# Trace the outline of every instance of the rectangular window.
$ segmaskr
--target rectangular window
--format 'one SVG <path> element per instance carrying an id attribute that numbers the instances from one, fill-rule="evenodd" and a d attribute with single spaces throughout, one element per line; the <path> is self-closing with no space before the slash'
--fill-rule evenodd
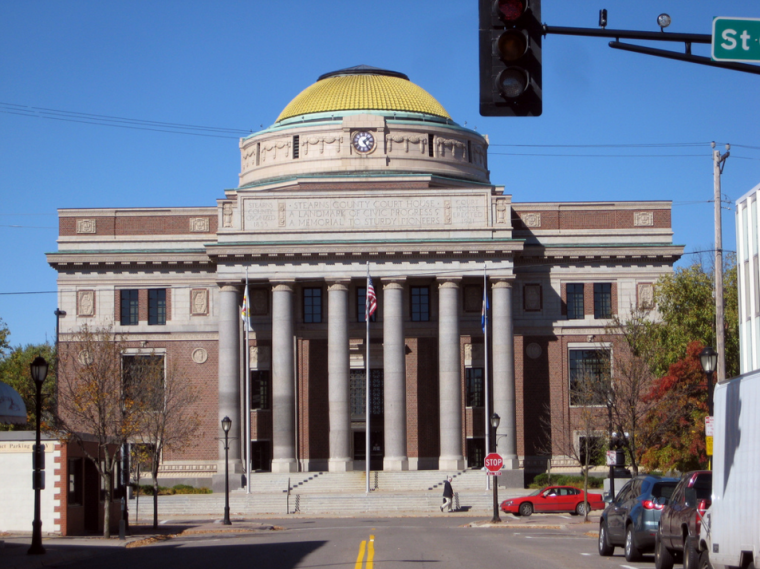
<path id="1" fill-rule="evenodd" d="M 68 461 L 68 505 L 82 505 L 83 501 L 83 458 L 75 458 Z"/>
<path id="2" fill-rule="evenodd" d="M 466 406 L 471 407 L 484 407 L 484 372 L 483 368 L 468 368 L 465 370 L 466 374 Z"/>
<path id="3" fill-rule="evenodd" d="M 259 166 L 260 164 L 260 143 L 257 143 L 256 148 L 256 166 Z"/>
<path id="4" fill-rule="evenodd" d="M 352 420 L 361 420 L 365 417 L 366 401 L 365 369 L 350 369 L 350 399 Z M 379 417 L 384 415 L 384 375 L 382 369 L 370 369 L 370 404 L 372 417 Z"/>
<path id="5" fill-rule="evenodd" d="M 607 392 L 610 379 L 610 354 L 608 350 L 581 349 L 575 349 L 569 351 L 569 360 L 570 404 L 577 406 L 602 405 L 606 403 Z"/>
<path id="6" fill-rule="evenodd" d="M 150 289 L 148 292 L 149 307 L 148 322 L 149 325 L 166 325 L 166 289 Z"/>
<path id="7" fill-rule="evenodd" d="M 304 323 L 322 323 L 322 288 L 304 288 L 303 291 L 304 317 Z"/>
<path id="8" fill-rule="evenodd" d="M 585 436 L 579 436 L 579 456 L 581 463 L 585 466 L 596 466 L 604 464 L 604 450 L 605 442 L 603 438 L 594 436 L 587 437 Z M 586 443 L 588 437 L 588 449 Z"/>
<path id="9" fill-rule="evenodd" d="M 120 290 L 121 302 L 120 324 L 123 326 L 138 324 L 139 310 L 138 290 Z"/>
<path id="10" fill-rule="evenodd" d="M 163 407 L 165 402 L 164 381 L 165 368 L 163 355 L 123 355 L 122 360 L 122 379 L 124 391 L 124 397 L 143 405 L 149 410 L 160 411 Z"/>
<path id="11" fill-rule="evenodd" d="M 579 319 L 584 319 L 584 284 L 580 283 L 574 284 L 566 284 L 566 296 L 567 316 L 568 320 Z"/>
<path id="12" fill-rule="evenodd" d="M 251 399 L 251 410 L 266 410 L 271 409 L 271 393 L 270 372 L 265 370 L 251 372 L 251 385 L 250 389 Z"/>
<path id="13" fill-rule="evenodd" d="M 430 320 L 429 303 L 429 287 L 411 287 L 411 320 L 417 322 L 426 322 Z"/>
<path id="14" fill-rule="evenodd" d="M 467 146 L 468 162 L 472 163 L 472 158 L 471 141 L 468 140 L 467 142 Z"/>
<path id="15" fill-rule="evenodd" d="M 526 284 L 523 288 L 523 308 L 525 312 L 540 312 L 542 309 L 542 292 L 541 285 L 537 284 Z"/>
<path id="16" fill-rule="evenodd" d="M 594 315 L 595 319 L 608 319 L 612 317 L 612 304 L 611 283 L 594 283 Z"/>
<path id="17" fill-rule="evenodd" d="M 298 159 L 299 157 L 299 152 L 300 140 L 299 135 L 294 135 L 292 145 L 293 143 L 293 159 Z"/>
<path id="18" fill-rule="evenodd" d="M 366 287 L 357 287 L 357 322 L 365 322 L 366 308 Z M 377 318 L 377 311 L 376 309 L 370 318 L 370 322 L 376 322 Z"/>
<path id="19" fill-rule="evenodd" d="M 429 157 L 434 157 L 434 135 L 432 134 L 428 134 L 428 153 Z"/>

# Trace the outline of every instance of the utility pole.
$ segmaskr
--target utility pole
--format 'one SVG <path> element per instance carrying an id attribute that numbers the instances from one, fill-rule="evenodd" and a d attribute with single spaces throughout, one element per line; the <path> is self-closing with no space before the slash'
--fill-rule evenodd
<path id="1" fill-rule="evenodd" d="M 725 363 L 724 318 L 724 311 L 722 253 L 722 209 L 721 176 L 726 160 L 729 156 L 730 145 L 726 144 L 726 153 L 721 155 L 719 150 L 715 149 L 716 144 L 712 141 L 713 155 L 714 196 L 715 238 L 715 264 L 714 273 L 715 277 L 716 329 L 716 350 L 718 354 L 717 377 L 718 384 L 724 382 L 726 378 Z"/>

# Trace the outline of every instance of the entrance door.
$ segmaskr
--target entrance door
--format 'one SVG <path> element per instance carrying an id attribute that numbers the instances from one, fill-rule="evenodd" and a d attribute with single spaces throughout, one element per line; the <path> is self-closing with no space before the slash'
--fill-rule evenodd
<path id="1" fill-rule="evenodd" d="M 85 459 L 84 510 L 84 528 L 86 532 L 99 533 L 99 516 L 100 488 L 101 484 L 99 475 L 96 467 L 90 459 Z"/>
<path id="2" fill-rule="evenodd" d="M 251 441 L 251 471 L 271 471 L 271 453 L 270 448 L 271 446 L 269 441 Z"/>
<path id="3" fill-rule="evenodd" d="M 484 453 L 485 445 L 484 438 L 474 438 L 466 440 L 467 450 L 468 468 L 479 469 L 484 466 L 485 451 Z"/>
<path id="4" fill-rule="evenodd" d="M 370 470 L 383 470 L 384 446 L 384 432 L 373 430 L 370 434 Z M 354 461 L 364 461 L 366 457 L 366 440 L 365 435 L 366 431 L 354 431 Z"/>

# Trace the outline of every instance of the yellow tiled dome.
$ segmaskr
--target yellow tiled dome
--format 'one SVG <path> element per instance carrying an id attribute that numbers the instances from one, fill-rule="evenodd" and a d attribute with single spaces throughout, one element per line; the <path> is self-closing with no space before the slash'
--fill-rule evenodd
<path id="1" fill-rule="evenodd" d="M 292 117 L 314 113 L 353 110 L 383 110 L 405 112 L 418 112 L 450 119 L 450 116 L 439 102 L 423 89 L 401 76 L 393 76 L 380 70 L 375 74 L 365 71 L 358 74 L 351 74 L 351 69 L 347 69 L 345 74 L 334 75 L 323 78 L 304 90 L 289 103 L 278 117 L 276 123 Z"/>

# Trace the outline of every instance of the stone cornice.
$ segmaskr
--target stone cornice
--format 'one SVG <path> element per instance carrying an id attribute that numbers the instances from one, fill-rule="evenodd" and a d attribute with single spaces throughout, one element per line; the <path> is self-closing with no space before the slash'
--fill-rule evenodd
<path id="1" fill-rule="evenodd" d="M 568 263 L 594 261 L 609 261 L 648 262 L 657 261 L 673 263 L 683 255 L 684 247 L 680 245 L 660 244 L 643 245 L 639 244 L 625 244 L 621 245 L 609 244 L 598 244 L 596 245 L 568 246 L 560 247 L 528 245 L 515 257 L 515 265 L 528 265 L 545 262 L 549 260 L 554 263 Z"/>

